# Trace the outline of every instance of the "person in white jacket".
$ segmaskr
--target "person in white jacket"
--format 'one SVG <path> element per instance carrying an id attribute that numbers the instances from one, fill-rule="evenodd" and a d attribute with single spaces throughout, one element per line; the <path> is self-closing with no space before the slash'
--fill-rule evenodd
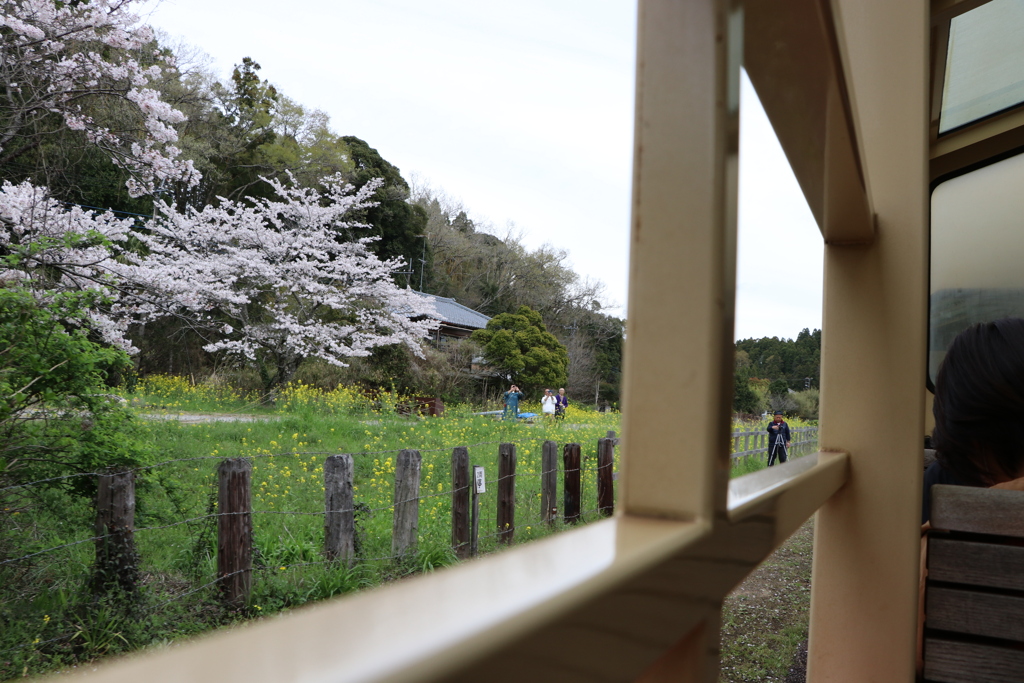
<path id="1" fill-rule="evenodd" d="M 542 411 L 544 415 L 553 417 L 555 413 L 556 402 L 556 398 L 550 389 L 546 389 L 541 400 L 542 406 Z"/>

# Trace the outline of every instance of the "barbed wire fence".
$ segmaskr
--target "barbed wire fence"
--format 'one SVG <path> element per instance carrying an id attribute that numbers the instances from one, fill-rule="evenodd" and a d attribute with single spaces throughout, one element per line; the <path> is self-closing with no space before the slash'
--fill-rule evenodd
<path id="1" fill-rule="evenodd" d="M 271 593 L 267 585 L 287 581 L 312 583 L 314 597 L 324 597 L 383 580 L 437 567 L 614 514 L 618 439 L 610 432 L 592 448 L 573 443 L 542 442 L 539 466 L 535 456 L 519 460 L 516 444 L 488 441 L 452 448 L 365 451 L 351 454 L 294 450 L 227 459 L 215 455 L 173 459 L 134 468 L 64 475 L 0 487 L 0 504 L 33 489 L 83 477 L 98 479 L 93 532 L 81 535 L 84 524 L 69 517 L 58 521 L 54 536 L 80 535 L 49 546 L 35 529 L 10 524 L 4 534 L 37 534 L 0 547 L 0 552 L 21 547 L 18 556 L 0 557 L 0 580 L 12 585 L 73 566 L 96 596 L 147 592 L 146 611 L 154 615 L 194 597 L 249 615 L 262 611 L 260 601 Z M 158 474 L 171 480 L 186 466 L 196 470 L 207 464 L 217 464 L 206 491 L 193 492 L 191 502 L 168 495 L 176 520 L 142 514 L 150 522 L 136 527 L 136 480 L 142 475 Z M 317 508 L 287 509 L 273 509 L 290 488 L 268 482 L 302 468 L 304 487 L 319 479 L 324 502 Z M 758 430 L 731 433 L 733 459 L 767 457 L 767 434 Z M 81 628 L 53 638 L 37 638 L 0 650 L 0 659 L 22 648 L 64 647 L 82 636 Z M 817 443 L 817 427 L 794 429 L 793 456 L 807 452 Z M 150 557 L 170 558 L 185 579 L 172 580 Z M 378 491 L 391 488 L 390 502 L 358 492 L 367 482 Z M 423 453 L 451 452 L 451 459 L 432 457 L 424 477 Z M 182 528 L 186 531 L 169 542 L 159 533 Z M 24 510 L 7 505 L 4 516 L 10 520 Z M 142 487 L 139 502 L 144 511 L 149 490 Z"/>

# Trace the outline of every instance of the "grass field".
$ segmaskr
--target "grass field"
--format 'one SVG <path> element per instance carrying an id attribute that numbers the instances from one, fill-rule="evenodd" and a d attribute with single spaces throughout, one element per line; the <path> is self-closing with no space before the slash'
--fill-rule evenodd
<path id="1" fill-rule="evenodd" d="M 396 414 L 398 399 L 385 391 L 371 397 L 344 388 L 328 393 L 301 384 L 286 388 L 274 407 L 262 406 L 254 396 L 239 396 L 228 387 L 194 386 L 181 378 L 157 377 L 144 380 L 127 398 L 145 424 L 152 449 L 145 467 L 137 473 L 136 539 L 141 575 L 141 589 L 131 598 L 96 596 L 88 589 L 94 554 L 92 504 L 56 488 L 38 487 L 30 491 L 31 508 L 16 516 L 0 547 L 7 558 L 21 558 L 0 568 L 0 679 L 38 673 L 207 631 L 236 621 L 258 617 L 456 562 L 451 549 L 451 449 L 467 445 L 472 464 L 485 466 L 489 486 L 481 498 L 480 549 L 485 553 L 496 549 L 496 488 L 498 443 L 517 444 L 516 544 L 562 531 L 564 524 L 541 524 L 539 473 L 542 442 L 581 443 L 584 521 L 596 520 L 596 441 L 619 426 L 619 416 L 570 407 L 564 421 L 509 422 L 475 415 L 469 407 L 451 406 L 440 419 Z M 255 556 L 252 598 L 245 607 L 229 610 L 218 601 L 216 591 L 216 467 L 223 458 L 246 457 L 253 462 L 252 495 Z M 350 569 L 323 561 L 324 459 L 336 452 L 354 455 L 358 561 Z M 391 556 L 395 458 L 399 449 L 418 449 L 423 457 L 417 552 L 399 559 Z M 189 423 L 176 417 L 183 413 L 213 413 L 228 421 Z M 735 475 L 764 466 L 759 458 L 738 464 Z"/>

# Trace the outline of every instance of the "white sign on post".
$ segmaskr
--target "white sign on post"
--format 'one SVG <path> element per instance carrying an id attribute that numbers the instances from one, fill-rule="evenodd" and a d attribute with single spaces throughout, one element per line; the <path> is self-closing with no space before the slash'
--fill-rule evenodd
<path id="1" fill-rule="evenodd" d="M 485 493 L 485 470 L 483 466 L 474 466 L 474 472 L 475 492 L 479 494 L 481 493 Z"/>

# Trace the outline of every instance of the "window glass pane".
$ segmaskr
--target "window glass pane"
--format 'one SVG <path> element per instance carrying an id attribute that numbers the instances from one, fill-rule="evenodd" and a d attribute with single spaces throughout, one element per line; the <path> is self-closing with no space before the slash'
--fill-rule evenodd
<path id="1" fill-rule="evenodd" d="M 993 0 L 988 3 L 951 19 L 939 130 L 943 133 L 1020 103 L 1024 101 L 1024 0 Z"/>
<path id="2" fill-rule="evenodd" d="M 940 183 L 933 191 L 931 199 L 931 279 L 929 372 L 933 382 L 940 362 L 953 338 L 971 324 L 1007 317 L 1024 317 L 1024 170 L 1024 153 Z"/>

